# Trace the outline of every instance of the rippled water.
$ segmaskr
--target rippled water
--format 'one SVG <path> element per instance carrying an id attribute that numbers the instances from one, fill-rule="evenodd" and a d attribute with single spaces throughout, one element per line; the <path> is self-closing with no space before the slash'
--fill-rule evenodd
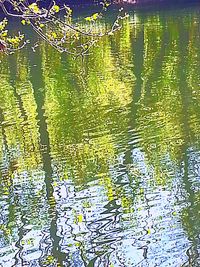
<path id="1" fill-rule="evenodd" d="M 101 40 L 89 56 L 75 61 L 69 56 L 60 54 L 45 44 L 41 44 L 35 53 L 30 49 L 23 50 L 11 56 L 1 56 L 0 75 L 0 133 L 1 137 L 0 156 L 0 266 L 6 267 L 17 266 L 68 266 L 72 267 L 91 266 L 109 267 L 124 266 L 200 266 L 200 97 L 200 8 L 192 8 L 151 12 L 130 12 L 130 18 L 124 22 L 123 29 L 113 36 Z"/>

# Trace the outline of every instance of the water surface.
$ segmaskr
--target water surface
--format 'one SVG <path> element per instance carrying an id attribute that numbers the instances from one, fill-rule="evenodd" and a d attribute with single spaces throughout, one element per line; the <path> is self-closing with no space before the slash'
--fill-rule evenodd
<path id="1" fill-rule="evenodd" d="M 69 56 L 57 52 L 46 44 L 42 43 L 34 53 L 30 47 L 9 56 L 0 55 L 0 142 L 0 266 L 6 267 L 35 266 L 105 267 L 154 266 L 200 266 L 200 88 L 200 8 L 192 8 L 150 12 L 130 11 L 130 18 L 124 22 L 123 29 L 114 35 L 102 39 L 87 57 L 74 60 Z"/>

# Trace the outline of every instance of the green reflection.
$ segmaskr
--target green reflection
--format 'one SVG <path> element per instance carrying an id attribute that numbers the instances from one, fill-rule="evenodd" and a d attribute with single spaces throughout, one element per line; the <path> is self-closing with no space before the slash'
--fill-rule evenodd
<path id="1" fill-rule="evenodd" d="M 42 42 L 35 53 L 27 49 L 8 57 L 1 55 L 0 77 L 1 81 L 0 95 L 1 175 L 0 201 L 3 208 L 0 230 L 3 234 L 1 240 L 1 247 L 6 247 L 7 254 L 14 253 L 14 265 L 32 261 L 24 255 L 26 251 L 37 251 L 36 260 L 40 266 L 74 266 L 76 259 L 79 265 L 93 266 L 103 260 L 107 266 L 118 266 L 122 257 L 125 265 L 142 263 L 159 265 L 160 257 L 167 264 L 176 264 L 176 253 L 184 255 L 181 264 L 188 263 L 197 264 L 199 259 L 199 228 L 199 180 L 198 176 L 200 119 L 199 62 L 199 27 L 198 12 L 194 10 L 181 11 L 177 14 L 169 11 L 150 14 L 142 13 L 131 13 L 130 18 L 125 21 L 122 30 L 114 35 L 101 39 L 87 57 L 74 59 L 64 54 L 60 54 Z M 133 244 L 143 241 L 138 247 L 141 252 L 138 258 L 129 258 L 127 245 L 123 245 L 128 235 Z M 151 251 L 155 250 L 154 239 L 159 242 L 158 247 L 164 247 L 162 252 L 158 250 L 156 257 Z M 186 247 L 172 247 L 175 238 Z M 108 21 L 98 27 L 106 27 Z M 10 247 L 11 242 L 15 244 L 14 249 Z M 174 233 L 174 238 L 169 235 L 170 231 Z M 176 237 L 176 230 L 181 234 Z M 172 255 L 169 260 L 168 250 Z M 171 222 L 169 226 L 167 220 Z"/>

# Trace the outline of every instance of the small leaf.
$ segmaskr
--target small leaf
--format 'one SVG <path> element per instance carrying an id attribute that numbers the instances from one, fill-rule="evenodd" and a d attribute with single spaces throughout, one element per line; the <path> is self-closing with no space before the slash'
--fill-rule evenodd
<path id="1" fill-rule="evenodd" d="M 91 17 L 86 17 L 85 20 L 87 21 L 91 21 L 92 20 Z"/>
<path id="2" fill-rule="evenodd" d="M 54 32 L 53 31 L 51 35 L 55 40 L 57 38 L 57 34 Z"/>
<path id="3" fill-rule="evenodd" d="M 26 22 L 23 18 L 23 20 L 21 20 L 21 22 L 24 26 L 26 23 Z"/>
<path id="4" fill-rule="evenodd" d="M 37 14 L 40 13 L 40 10 L 36 3 L 33 3 L 27 7 L 29 7 L 29 10 L 30 8 L 32 12 Z"/>
<path id="5" fill-rule="evenodd" d="M 58 5 L 54 5 L 53 8 L 53 9 L 57 14 L 60 10 L 60 7 Z"/>
<path id="6" fill-rule="evenodd" d="M 147 229 L 147 234 L 151 234 L 151 230 L 149 229 Z"/>
<path id="7" fill-rule="evenodd" d="M 95 20 L 98 18 L 99 14 L 98 13 L 94 13 L 92 16 L 92 19 Z"/>
<path id="8" fill-rule="evenodd" d="M 1 35 L 2 37 L 6 37 L 7 36 L 7 32 L 9 31 L 5 30 L 7 31 L 3 31 L 3 33 Z"/>
<path id="9" fill-rule="evenodd" d="M 81 223 L 83 220 L 83 215 L 81 214 L 80 213 L 77 217 L 78 222 Z"/>

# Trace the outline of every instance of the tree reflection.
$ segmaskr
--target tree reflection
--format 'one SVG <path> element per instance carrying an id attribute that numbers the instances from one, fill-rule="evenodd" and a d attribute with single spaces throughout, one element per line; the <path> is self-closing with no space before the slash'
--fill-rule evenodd
<path id="1" fill-rule="evenodd" d="M 0 230 L 4 233 L 0 243 L 9 247 L 9 235 L 15 244 L 13 264 L 28 263 L 32 261 L 24 254 L 34 250 L 42 252 L 36 256 L 35 262 L 42 266 L 59 265 L 108 266 L 113 263 L 129 266 L 130 263 L 159 264 L 160 257 L 168 264 L 174 264 L 176 253 L 184 253 L 187 249 L 179 246 L 176 251 L 173 246 L 174 238 L 169 235 L 169 231 L 180 231 L 179 242 L 187 241 L 186 233 L 192 245 L 187 248 L 189 264 L 198 264 L 199 257 L 198 222 L 199 183 L 197 178 L 199 149 L 199 68 L 199 37 L 197 19 L 197 15 L 194 11 L 190 17 L 180 16 L 178 20 L 174 15 L 159 14 L 147 15 L 134 13 L 124 24 L 123 30 L 100 41 L 87 57 L 74 60 L 69 56 L 61 55 L 42 42 L 36 53 L 25 51 L 3 60 L 5 64 L 1 65 L 1 77 L 2 83 L 0 99 L 1 149 L 1 192 L 6 200 L 0 199 L 3 208 Z M 129 258 L 128 249 L 136 249 L 135 258 Z M 172 211 L 177 205 L 180 211 L 177 215 Z M 176 195 L 174 184 L 178 184 L 179 190 Z M 158 249 L 164 245 L 164 254 Z M 169 259 L 167 250 L 174 256 Z M 105 22 L 98 27 L 106 27 Z M 183 197 L 185 206 L 181 206 Z M 182 225 L 177 224 L 180 218 Z M 167 245 L 163 237 L 168 239 Z"/>

